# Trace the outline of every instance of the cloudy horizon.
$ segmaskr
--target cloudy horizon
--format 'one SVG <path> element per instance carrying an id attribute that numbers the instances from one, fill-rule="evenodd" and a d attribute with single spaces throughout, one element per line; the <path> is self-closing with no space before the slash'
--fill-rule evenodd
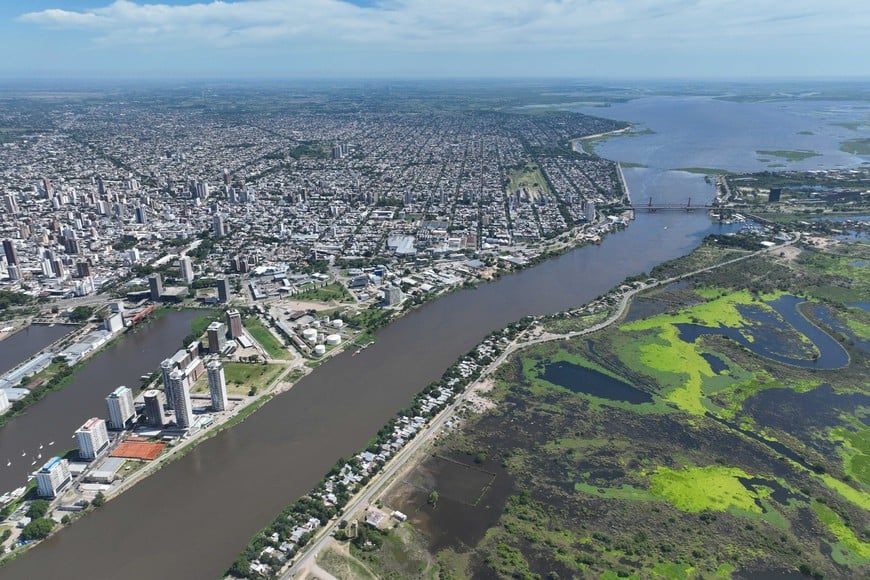
<path id="1" fill-rule="evenodd" d="M 771 78 L 868 77 L 865 54 L 870 54 L 870 5 L 842 0 L 795 0 L 791 2 L 723 0 L 513 0 L 467 2 L 456 0 L 257 0 L 135 2 L 130 0 L 13 0 L 0 7 L 0 35 L 5 54 L 16 55 L 0 66 L 3 77 L 216 78 L 458 77 L 699 78 Z"/>

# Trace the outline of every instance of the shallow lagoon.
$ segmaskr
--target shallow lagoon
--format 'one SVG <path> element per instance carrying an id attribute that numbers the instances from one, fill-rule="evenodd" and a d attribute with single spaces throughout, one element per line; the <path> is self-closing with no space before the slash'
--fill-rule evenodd
<path id="1" fill-rule="evenodd" d="M 712 327 L 685 323 L 677 324 L 681 339 L 687 342 L 694 342 L 703 335 L 723 335 L 745 347 L 757 355 L 785 364 L 807 368 L 824 369 L 833 369 L 845 367 L 849 361 L 848 354 L 836 340 L 810 321 L 799 312 L 798 305 L 807 301 L 792 295 L 785 295 L 767 303 L 776 313 L 753 306 L 738 306 L 738 310 L 752 324 L 743 328 L 721 327 Z M 817 356 L 808 356 L 807 344 L 800 340 L 798 334 L 805 336 L 817 349 Z"/>
<path id="2" fill-rule="evenodd" d="M 564 387 L 575 393 L 582 393 L 609 400 L 640 404 L 652 402 L 651 395 L 615 378 L 590 368 L 563 361 L 559 361 L 548 365 L 541 377 L 550 383 Z"/>

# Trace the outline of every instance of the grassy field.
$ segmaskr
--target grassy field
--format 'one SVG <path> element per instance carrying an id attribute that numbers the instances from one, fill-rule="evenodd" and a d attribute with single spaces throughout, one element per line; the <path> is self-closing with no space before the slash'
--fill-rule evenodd
<path id="1" fill-rule="evenodd" d="M 55 377 L 59 372 L 67 367 L 67 362 L 52 362 L 44 369 L 38 373 L 32 376 L 31 380 L 43 379 L 48 381 Z"/>
<path id="2" fill-rule="evenodd" d="M 244 327 L 250 334 L 266 351 L 272 358 L 283 359 L 288 356 L 288 351 L 271 332 L 263 324 L 257 317 L 250 317 L 243 320 Z"/>
<path id="3" fill-rule="evenodd" d="M 317 557 L 317 561 L 318 565 L 339 580 L 377 580 L 378 577 L 373 574 L 368 568 L 356 559 L 351 556 L 340 553 L 333 549 L 321 550 Z"/>
<path id="4" fill-rule="evenodd" d="M 191 336 L 200 337 L 205 333 L 208 326 L 212 321 L 220 320 L 221 317 L 213 312 L 208 312 L 195 317 L 191 322 Z"/>
<path id="5" fill-rule="evenodd" d="M 817 156 L 821 156 L 818 152 L 806 150 L 757 150 L 755 154 L 762 156 L 774 157 L 790 161 L 800 161 Z"/>
<path id="6" fill-rule="evenodd" d="M 538 165 L 533 163 L 528 163 L 523 168 L 511 170 L 508 175 L 509 182 L 507 188 L 508 193 L 524 188 L 533 199 L 545 195 L 552 195 L 552 192 Z"/>
<path id="7" fill-rule="evenodd" d="M 293 298 L 295 299 L 322 302 L 351 302 L 352 298 L 344 286 L 339 283 L 333 283 L 322 287 L 309 290 L 296 294 Z"/>
<path id="8" fill-rule="evenodd" d="M 252 389 L 260 393 L 286 368 L 286 364 L 274 364 L 223 362 L 228 394 L 232 396 L 247 396 Z M 208 392 L 207 373 L 199 378 L 191 389 L 193 393 Z"/>

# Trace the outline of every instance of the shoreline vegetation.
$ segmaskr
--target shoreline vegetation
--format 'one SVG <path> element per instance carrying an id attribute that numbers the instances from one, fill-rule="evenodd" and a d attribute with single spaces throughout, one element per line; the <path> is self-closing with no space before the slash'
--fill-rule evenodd
<path id="1" fill-rule="evenodd" d="M 322 503 L 323 490 L 331 490 L 330 477 L 337 473 L 345 473 L 349 465 L 352 473 L 363 453 L 375 451 L 384 442 L 383 435 L 390 432 L 396 420 L 408 420 L 408 416 L 419 403 L 419 397 L 439 388 L 453 377 L 456 369 L 474 359 L 480 348 L 489 344 L 502 332 L 513 332 L 511 342 L 506 348 L 489 353 L 484 361 L 489 366 L 484 371 L 478 365 L 468 379 L 449 385 L 455 388 L 449 401 L 451 410 L 469 394 L 470 387 L 491 371 L 498 368 L 509 355 L 520 350 L 514 341 L 518 336 L 543 320 L 557 321 L 564 318 L 560 313 L 549 317 L 527 318 L 501 331 L 495 331 L 449 369 L 438 382 L 431 385 L 414 399 L 410 408 L 401 411 L 379 432 L 379 436 L 354 458 L 339 460 L 335 466 L 309 494 L 292 503 L 275 518 L 271 524 L 252 537 L 251 542 L 227 572 L 228 576 L 240 578 L 248 577 L 253 571 L 266 577 L 284 576 L 290 563 L 294 569 L 308 556 L 293 560 L 314 539 L 321 539 L 328 529 L 334 526 L 336 517 L 348 518 L 351 514 L 341 511 L 357 497 L 367 491 L 373 481 L 378 484 L 373 487 L 383 487 L 382 482 L 377 482 L 378 474 L 385 470 L 387 464 L 376 464 L 363 471 L 360 485 L 350 489 L 343 488 L 342 500 L 327 506 Z M 754 252 L 745 252 L 737 256 L 729 255 L 726 261 L 705 265 L 697 271 L 679 273 L 667 279 L 644 282 L 649 276 L 642 275 L 631 278 L 580 310 L 574 315 L 590 316 L 591 320 L 579 329 L 562 335 L 546 335 L 523 345 L 557 342 L 602 330 L 621 321 L 635 296 L 648 290 L 741 261 L 773 250 L 765 249 Z M 304 543 L 295 545 L 291 551 L 275 553 L 279 543 L 270 539 L 276 534 L 282 538 L 282 532 L 297 525 L 314 517 L 318 523 L 311 529 L 307 529 Z M 441 418 L 443 406 L 437 406 L 421 416 L 427 425 L 437 425 L 435 418 Z M 414 438 L 407 445 L 419 440 Z M 423 440 L 427 436 L 418 434 Z M 793 243 L 793 239 L 784 245 Z"/>
<path id="2" fill-rule="evenodd" d="M 870 281 L 857 263 L 867 257 L 866 243 L 819 249 L 809 241 L 759 252 L 721 248 L 712 237 L 695 252 L 662 265 L 651 275 L 681 280 L 680 284 L 641 290 L 623 322 L 598 331 L 593 340 L 569 341 L 557 336 L 514 353 L 494 374 L 491 411 L 466 416 L 467 426 L 447 433 L 418 457 L 419 467 L 391 482 L 371 510 L 401 510 L 409 519 L 368 533 L 369 548 L 353 539 L 343 565 L 361 563 L 383 578 L 404 570 L 434 569 L 452 578 L 488 573 L 569 577 L 573 574 L 636 577 L 648 575 L 729 577 L 734 573 L 798 572 L 809 577 L 866 575 L 870 545 L 862 535 L 870 500 L 865 427 L 849 415 L 867 403 L 866 384 L 867 349 L 870 315 L 843 306 L 849 295 L 832 294 L 824 280 L 846 276 L 855 295 L 866 294 Z M 761 340 L 776 327 L 746 317 L 769 316 L 766 304 L 786 292 L 797 292 L 809 299 L 797 313 L 844 346 L 852 356 L 847 367 L 824 371 L 779 364 L 722 338 L 687 339 L 667 334 L 676 324 L 726 325 Z M 653 403 L 628 403 L 572 390 L 543 378 L 540 371 L 559 361 L 624 380 L 654 397 Z M 458 490 L 445 464 L 480 467 L 497 478 L 479 491 L 481 504 L 496 504 L 495 514 L 463 503 L 461 518 L 451 503 L 425 501 L 426 495 L 455 496 Z M 813 361 L 801 335 L 782 334 L 777 341 Z M 469 519 L 492 518 L 472 540 L 456 528 Z M 447 547 L 431 538 L 462 533 L 463 545 Z M 697 372 L 699 389 L 687 389 L 682 374 Z M 673 356 L 659 353 L 662 337 L 679 348 Z M 555 316 L 545 329 L 572 321 L 572 317 Z M 726 263 L 715 270 L 707 267 L 718 257 Z M 574 481 L 574 494 L 565 494 L 565 482 Z M 407 563 L 393 554 L 418 554 Z M 675 536 L 653 540 L 664 528 Z M 842 327 L 832 316 L 848 316 Z"/>

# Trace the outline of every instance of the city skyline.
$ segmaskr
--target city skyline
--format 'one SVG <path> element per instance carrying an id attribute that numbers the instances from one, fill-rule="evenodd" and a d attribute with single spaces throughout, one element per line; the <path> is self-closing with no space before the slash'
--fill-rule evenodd
<path id="1" fill-rule="evenodd" d="M 842 0 L 835 0 L 822 7 L 810 0 L 788 3 L 704 2 L 632 0 L 608 5 L 590 0 L 533 2 L 526 0 L 469 3 L 408 0 L 261 0 L 210 2 L 170 0 L 159 3 L 123 0 L 29 1 L 14 0 L 0 8 L 0 41 L 6 54 L 17 54 L 0 68 L 0 78 L 30 78 L 249 79 L 525 77 L 652 78 L 866 77 L 867 69 L 861 58 L 870 48 L 865 32 L 870 24 L 870 7 Z"/>

